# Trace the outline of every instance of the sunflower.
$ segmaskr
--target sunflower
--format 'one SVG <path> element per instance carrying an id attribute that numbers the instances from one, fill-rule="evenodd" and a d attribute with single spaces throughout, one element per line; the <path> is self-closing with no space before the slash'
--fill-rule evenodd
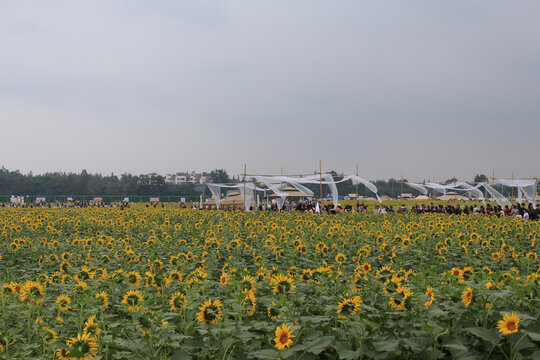
<path id="1" fill-rule="evenodd" d="M 125 274 L 128 284 L 132 286 L 139 286 L 141 283 L 141 276 L 138 272 L 134 271 L 132 271 L 130 272 Z"/>
<path id="2" fill-rule="evenodd" d="M 171 297 L 170 304 L 170 309 L 173 311 L 182 312 L 185 307 L 187 304 L 187 300 L 184 294 L 183 294 L 179 291 L 178 291 Z"/>
<path id="3" fill-rule="evenodd" d="M 62 294 L 57 297 L 56 303 L 60 312 L 64 312 L 70 309 L 70 306 L 68 306 L 71 302 L 71 300 L 69 296 L 65 294 Z"/>
<path id="4" fill-rule="evenodd" d="M 309 282 L 312 278 L 313 271 L 310 269 L 304 269 L 303 268 L 302 273 L 300 276 L 300 280 L 305 282 Z"/>
<path id="5" fill-rule="evenodd" d="M 346 255 L 342 253 L 338 253 L 335 258 L 335 261 L 340 264 L 343 264 L 344 263 L 346 259 Z"/>
<path id="6" fill-rule="evenodd" d="M 518 332 L 519 323 L 520 319 L 518 315 L 513 312 L 511 314 L 507 313 L 504 314 L 503 319 L 499 321 L 497 327 L 499 330 L 503 335 L 507 335 Z"/>
<path id="7" fill-rule="evenodd" d="M 361 307 L 362 301 L 360 296 L 355 296 L 350 298 L 345 298 L 340 302 L 338 303 L 338 307 L 337 311 L 339 319 L 346 319 L 357 313 L 361 311 Z"/>
<path id="8" fill-rule="evenodd" d="M 500 261 L 501 253 L 499 252 L 494 252 L 496 253 L 492 253 L 492 260 L 495 261 Z"/>
<path id="9" fill-rule="evenodd" d="M 68 272 L 70 267 L 71 267 L 71 264 L 69 262 L 65 261 L 60 264 L 60 270 L 62 273 L 66 273 Z"/>
<path id="10" fill-rule="evenodd" d="M 462 301 L 465 305 L 468 308 L 472 302 L 473 298 L 473 292 L 471 287 L 466 287 L 468 288 L 464 291 L 463 292 L 461 298 L 462 296 Z"/>
<path id="11" fill-rule="evenodd" d="M 290 326 L 285 325 L 287 324 L 282 324 L 282 327 L 278 326 L 275 331 L 275 347 L 280 350 L 290 347 L 293 343 L 292 338 L 296 336 L 292 335 L 293 331 L 290 330 Z"/>
<path id="12" fill-rule="evenodd" d="M 73 359 L 73 358 L 69 356 L 70 352 L 69 350 L 62 348 L 58 348 L 56 351 L 56 356 L 61 360 L 69 360 Z"/>
<path id="13" fill-rule="evenodd" d="M 123 300 L 120 302 L 128 305 L 128 311 L 130 312 L 134 312 L 138 311 L 142 308 L 141 307 L 140 303 L 143 301 L 143 297 L 141 293 L 137 290 L 128 290 L 124 295 Z"/>
<path id="14" fill-rule="evenodd" d="M 96 293 L 95 297 L 96 299 L 101 301 L 101 307 L 105 308 L 107 307 L 109 303 L 109 299 L 107 294 L 105 291 L 101 291 L 103 292 Z"/>
<path id="15" fill-rule="evenodd" d="M 78 291 L 83 292 L 88 289 L 88 285 L 85 281 L 81 281 L 77 280 L 75 286 L 75 291 Z"/>
<path id="16" fill-rule="evenodd" d="M 51 345 L 55 343 L 58 335 L 57 332 L 47 327 L 43 327 L 41 328 L 44 341 L 47 345 Z"/>
<path id="17" fill-rule="evenodd" d="M 247 310 L 247 312 L 249 316 L 253 316 L 255 312 L 256 306 L 256 302 L 257 300 L 254 292 L 252 291 L 248 291 L 250 292 L 247 292 L 242 302 L 242 304 L 246 304 L 251 305 Z"/>
<path id="18" fill-rule="evenodd" d="M 219 281 L 221 285 L 225 285 L 228 284 L 228 277 L 226 273 L 224 271 L 220 277 L 220 281 Z"/>
<path id="19" fill-rule="evenodd" d="M 92 270 L 85 266 L 83 266 L 77 275 L 77 278 L 82 280 L 83 281 L 90 279 L 94 279 L 95 275 L 95 272 L 91 271 Z"/>
<path id="20" fill-rule="evenodd" d="M 39 282 L 31 281 L 26 281 L 21 290 L 20 299 L 22 302 L 26 302 L 38 304 L 42 302 L 44 297 L 44 290 L 42 286 Z"/>
<path id="21" fill-rule="evenodd" d="M 391 276 L 392 273 L 395 272 L 393 269 L 388 266 L 384 265 L 378 270 L 376 274 L 377 278 L 380 278 L 385 279 Z"/>
<path id="22" fill-rule="evenodd" d="M 6 294 L 13 294 L 18 292 L 22 289 L 21 288 L 17 283 L 11 282 L 8 284 L 3 285 L 3 293 Z"/>
<path id="23" fill-rule="evenodd" d="M 455 267 L 451 269 L 451 274 L 456 277 L 461 277 L 462 274 L 462 270 L 458 268 Z"/>
<path id="24" fill-rule="evenodd" d="M 269 318 L 273 319 L 281 316 L 279 309 L 277 309 L 276 304 L 275 302 L 272 302 L 270 306 L 267 307 L 267 313 Z"/>
<path id="25" fill-rule="evenodd" d="M 89 319 L 85 322 L 85 326 L 83 330 L 84 333 L 94 335 L 92 336 L 96 337 L 101 333 L 101 329 L 98 327 L 98 323 L 95 321 L 96 315 L 93 315 L 89 317 Z"/>
<path id="26" fill-rule="evenodd" d="M 170 281 L 171 282 L 182 282 L 183 276 L 181 272 L 177 270 L 172 270 L 174 271 L 171 271 L 168 278 Z"/>
<path id="27" fill-rule="evenodd" d="M 321 242 L 320 242 L 316 244 L 316 252 L 319 253 L 325 254 L 327 252 L 328 248 L 328 247 L 325 243 Z"/>
<path id="28" fill-rule="evenodd" d="M 16 252 L 19 248 L 20 247 L 19 243 L 18 243 L 14 241 L 10 244 L 10 246 L 12 251 Z"/>
<path id="29" fill-rule="evenodd" d="M 405 287 L 399 286 L 395 293 L 393 293 L 389 300 L 389 305 L 390 303 L 391 307 L 397 310 L 406 310 L 407 308 L 407 301 L 412 295 L 413 294 L 411 290 Z"/>
<path id="30" fill-rule="evenodd" d="M 295 290 L 295 286 L 292 278 L 289 277 L 282 274 L 280 274 L 273 276 L 270 281 L 273 287 L 273 292 L 274 294 L 283 293 L 288 293 L 286 292 L 291 291 Z"/>
<path id="31" fill-rule="evenodd" d="M 95 358 L 98 346 L 95 340 L 97 340 L 90 334 L 84 333 L 71 338 L 66 341 L 66 345 L 70 347 L 68 353 L 70 359 L 75 358 L 83 360 L 91 360 Z"/>
<path id="32" fill-rule="evenodd" d="M 429 286 L 428 285 L 426 291 L 425 295 L 426 295 L 431 299 L 423 304 L 426 306 L 431 306 L 435 298 L 434 296 L 433 289 Z"/>
<path id="33" fill-rule="evenodd" d="M 203 322 L 215 324 L 218 320 L 222 318 L 222 301 L 216 298 L 213 302 L 211 298 L 202 304 L 199 308 L 200 312 L 197 313 L 197 318 L 198 322 L 202 323 Z"/>
<path id="34" fill-rule="evenodd" d="M 295 252 L 299 252 L 303 254 L 306 254 L 307 253 L 307 249 L 306 245 L 302 244 L 300 244 L 295 247 Z"/>
<path id="35" fill-rule="evenodd" d="M 369 263 L 365 262 L 362 265 L 362 270 L 364 273 L 368 273 L 371 269 L 371 265 Z"/>
<path id="36" fill-rule="evenodd" d="M 256 279 L 248 275 L 244 275 L 240 283 L 241 288 L 243 293 L 247 293 L 251 291 L 255 291 L 256 289 Z"/>

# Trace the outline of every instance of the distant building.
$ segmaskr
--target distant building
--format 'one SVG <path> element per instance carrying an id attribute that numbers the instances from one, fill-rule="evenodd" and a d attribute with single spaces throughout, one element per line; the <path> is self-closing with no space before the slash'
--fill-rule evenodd
<path id="1" fill-rule="evenodd" d="M 211 178 L 203 175 L 199 173 L 191 172 L 193 173 L 182 172 L 178 172 L 174 174 L 167 174 L 164 178 L 167 184 L 177 185 L 194 184 L 202 184 L 206 183 L 211 182 Z"/>

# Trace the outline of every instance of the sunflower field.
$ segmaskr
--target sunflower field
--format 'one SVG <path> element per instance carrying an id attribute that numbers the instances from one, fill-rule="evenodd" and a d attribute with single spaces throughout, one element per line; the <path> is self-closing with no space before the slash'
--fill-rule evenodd
<path id="1" fill-rule="evenodd" d="M 317 215 L 294 212 L 197 211 L 170 207 L 152 208 L 134 206 L 130 208 L 34 209 L 0 208 L 0 357 L 7 359 L 398 359 L 540 359 L 540 269 L 538 257 L 539 222 L 476 215 L 412 214 L 369 214 Z"/>

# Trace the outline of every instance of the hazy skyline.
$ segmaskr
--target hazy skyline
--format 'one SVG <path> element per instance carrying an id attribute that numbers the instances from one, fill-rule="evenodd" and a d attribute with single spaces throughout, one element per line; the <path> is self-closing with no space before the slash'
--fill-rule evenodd
<path id="1" fill-rule="evenodd" d="M 540 176 L 539 155 L 540 115 L 540 2 L 534 1 L 368 1 L 192 1 L 57 1 L 45 2 L 0 0 L 0 122 L 2 129 L 0 166 L 13 170 L 38 173 L 59 171 L 142 174 L 151 172 L 202 171 L 223 168 L 233 175 L 241 173 L 246 162 L 248 173 L 301 173 L 313 173 L 322 159 L 323 169 L 353 174 L 358 163 L 360 176 L 369 179 L 406 178 L 412 180 L 457 178 L 470 181 L 477 173 L 525 177 Z"/>

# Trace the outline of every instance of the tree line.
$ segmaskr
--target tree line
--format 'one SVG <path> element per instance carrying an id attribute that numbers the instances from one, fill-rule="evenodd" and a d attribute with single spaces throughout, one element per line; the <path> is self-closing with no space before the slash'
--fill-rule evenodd
<path id="1" fill-rule="evenodd" d="M 190 196 L 198 196 L 203 187 L 192 184 L 175 185 L 166 183 L 164 177 L 159 175 L 154 177 L 140 176 L 124 173 L 119 176 L 111 173 L 110 175 L 92 174 L 83 169 L 80 173 L 52 172 L 35 175 L 31 173 L 24 174 L 19 171 L 10 171 L 3 166 L 0 170 L 0 195 L 129 195 L 152 196 L 173 196 L 177 195 Z M 230 180 L 223 169 L 219 169 L 203 175 L 214 176 L 219 180 L 225 182 Z"/>
<path id="2" fill-rule="evenodd" d="M 32 173 L 24 174 L 19 171 L 10 171 L 3 166 L 0 170 L 0 195 L 127 195 L 154 196 L 199 196 L 202 191 L 202 185 L 188 184 L 176 185 L 166 183 L 163 176 L 148 177 L 143 175 L 138 176 L 127 173 L 116 175 L 112 173 L 107 175 L 89 173 L 84 169 L 80 173 L 64 172 L 50 172 L 36 175 Z M 402 193 L 416 193 L 401 182 L 405 180 L 391 178 L 387 180 L 378 180 L 372 181 L 377 187 L 379 195 L 386 195 L 396 199 Z M 367 197 L 374 195 L 363 185 L 354 185 L 350 181 L 337 184 L 338 191 L 341 196 L 356 193 L 357 188 L 359 195 Z M 214 183 L 226 183 L 243 180 L 230 177 L 225 169 L 216 169 L 209 172 L 204 172 L 203 175 L 210 177 Z M 318 197 L 320 193 L 320 188 L 318 184 L 308 184 L 307 186 Z M 481 174 L 475 176 L 474 181 L 485 181 L 487 177 Z M 322 195 L 327 196 L 330 192 L 327 186 L 323 184 Z M 341 179 L 336 172 L 331 171 L 336 181 Z M 445 183 L 452 183 L 456 179 L 448 179 Z M 210 192 L 206 188 L 206 192 L 210 197 Z"/>

